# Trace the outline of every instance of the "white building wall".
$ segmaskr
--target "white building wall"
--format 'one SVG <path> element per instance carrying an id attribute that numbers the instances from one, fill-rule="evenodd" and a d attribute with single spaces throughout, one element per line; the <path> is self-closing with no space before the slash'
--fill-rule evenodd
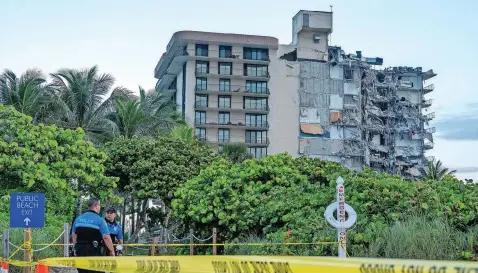
<path id="1" fill-rule="evenodd" d="M 193 61 L 188 61 L 186 64 L 186 100 L 185 117 L 186 121 L 190 124 L 194 124 L 195 114 L 194 106 L 195 100 L 195 62 Z M 182 81 L 182 75 L 180 79 L 178 75 L 178 80 Z"/>
<path id="2" fill-rule="evenodd" d="M 269 83 L 270 92 L 269 103 L 271 107 L 268 119 L 270 124 L 269 135 L 270 142 L 268 154 L 272 154 L 286 152 L 295 157 L 298 156 L 299 119 L 299 97 L 298 92 L 299 84 L 298 77 L 300 70 L 298 62 L 289 62 L 282 60 L 278 60 L 276 50 L 270 50 L 270 56 L 271 62 L 269 68 L 271 76 Z M 285 52 L 289 52 L 287 47 Z M 285 51 L 280 50 L 282 54 Z"/>

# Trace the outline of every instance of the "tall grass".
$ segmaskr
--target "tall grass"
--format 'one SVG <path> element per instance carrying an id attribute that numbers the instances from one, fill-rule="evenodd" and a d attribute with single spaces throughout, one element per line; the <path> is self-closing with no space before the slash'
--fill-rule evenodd
<path id="1" fill-rule="evenodd" d="M 367 256 L 371 257 L 386 258 L 416 259 L 439 260 L 460 260 L 472 254 L 473 247 L 477 242 L 478 227 L 464 232 L 454 228 L 444 219 L 435 219 L 431 220 L 423 216 L 411 216 L 405 221 L 396 223 L 392 225 L 387 229 L 376 235 L 374 240 L 370 243 Z"/>

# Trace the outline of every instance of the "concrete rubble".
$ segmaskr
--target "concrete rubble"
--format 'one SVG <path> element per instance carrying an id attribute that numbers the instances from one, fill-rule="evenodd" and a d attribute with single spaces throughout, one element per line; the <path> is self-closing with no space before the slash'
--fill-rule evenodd
<path id="1" fill-rule="evenodd" d="M 326 61 L 293 60 L 300 63 L 299 85 L 301 133 L 300 133 L 299 150 L 301 154 L 336 161 L 354 170 L 361 170 L 365 165 L 376 171 L 401 175 L 412 180 L 420 175 L 419 169 L 427 163 L 425 151 L 432 148 L 434 128 L 425 128 L 434 117 L 434 113 L 422 114 L 433 102 L 424 98 L 425 94 L 433 91 L 434 85 L 423 86 L 423 82 L 436 75 L 433 71 L 422 72 L 422 68 L 400 67 L 377 69 L 384 61 L 380 58 L 365 58 L 359 51 L 355 54 L 347 54 L 339 47 L 330 46 Z"/>

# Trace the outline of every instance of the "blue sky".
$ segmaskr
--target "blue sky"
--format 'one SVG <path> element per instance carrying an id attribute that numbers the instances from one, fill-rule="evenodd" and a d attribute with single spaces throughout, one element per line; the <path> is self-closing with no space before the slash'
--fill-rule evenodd
<path id="1" fill-rule="evenodd" d="M 453 1 L 378 1 L 374 0 L 360 1 L 323 1 L 299 0 L 282 2 L 267 0 L 246 0 L 233 2 L 210 0 L 194 1 L 190 0 L 174 1 L 144 0 L 140 1 L 106 0 L 61 1 L 57 0 L 3 0 L 0 23 L 3 27 L 0 36 L 0 70 L 8 68 L 19 74 L 29 68 L 38 68 L 49 74 L 63 67 L 82 68 L 97 64 L 101 71 L 115 75 L 118 84 L 135 90 L 139 84 L 147 89 L 155 85 L 153 70 L 173 33 L 180 30 L 194 30 L 276 36 L 283 45 L 291 42 L 291 19 L 299 9 L 328 10 L 333 4 L 334 15 L 332 44 L 342 46 L 348 53 L 360 49 L 365 56 L 384 57 L 384 66 L 421 66 L 425 69 L 432 68 L 439 75 L 429 82 L 435 84 L 435 91 L 426 96 L 435 100 L 430 112 L 436 112 L 437 116 L 433 123 L 436 127 L 435 148 L 429 155 L 435 156 L 451 167 L 475 167 L 474 172 L 463 173 L 458 176 L 478 179 L 478 162 L 475 157 L 478 150 L 478 87 L 472 80 L 477 78 L 476 67 L 478 59 L 478 1 L 469 0 Z"/>

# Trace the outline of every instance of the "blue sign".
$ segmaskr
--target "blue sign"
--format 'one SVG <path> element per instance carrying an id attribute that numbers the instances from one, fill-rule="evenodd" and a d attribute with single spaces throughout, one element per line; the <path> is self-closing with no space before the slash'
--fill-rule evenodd
<path id="1" fill-rule="evenodd" d="M 10 197 L 10 228 L 40 228 L 44 227 L 45 223 L 45 197 L 44 193 L 12 193 Z"/>

